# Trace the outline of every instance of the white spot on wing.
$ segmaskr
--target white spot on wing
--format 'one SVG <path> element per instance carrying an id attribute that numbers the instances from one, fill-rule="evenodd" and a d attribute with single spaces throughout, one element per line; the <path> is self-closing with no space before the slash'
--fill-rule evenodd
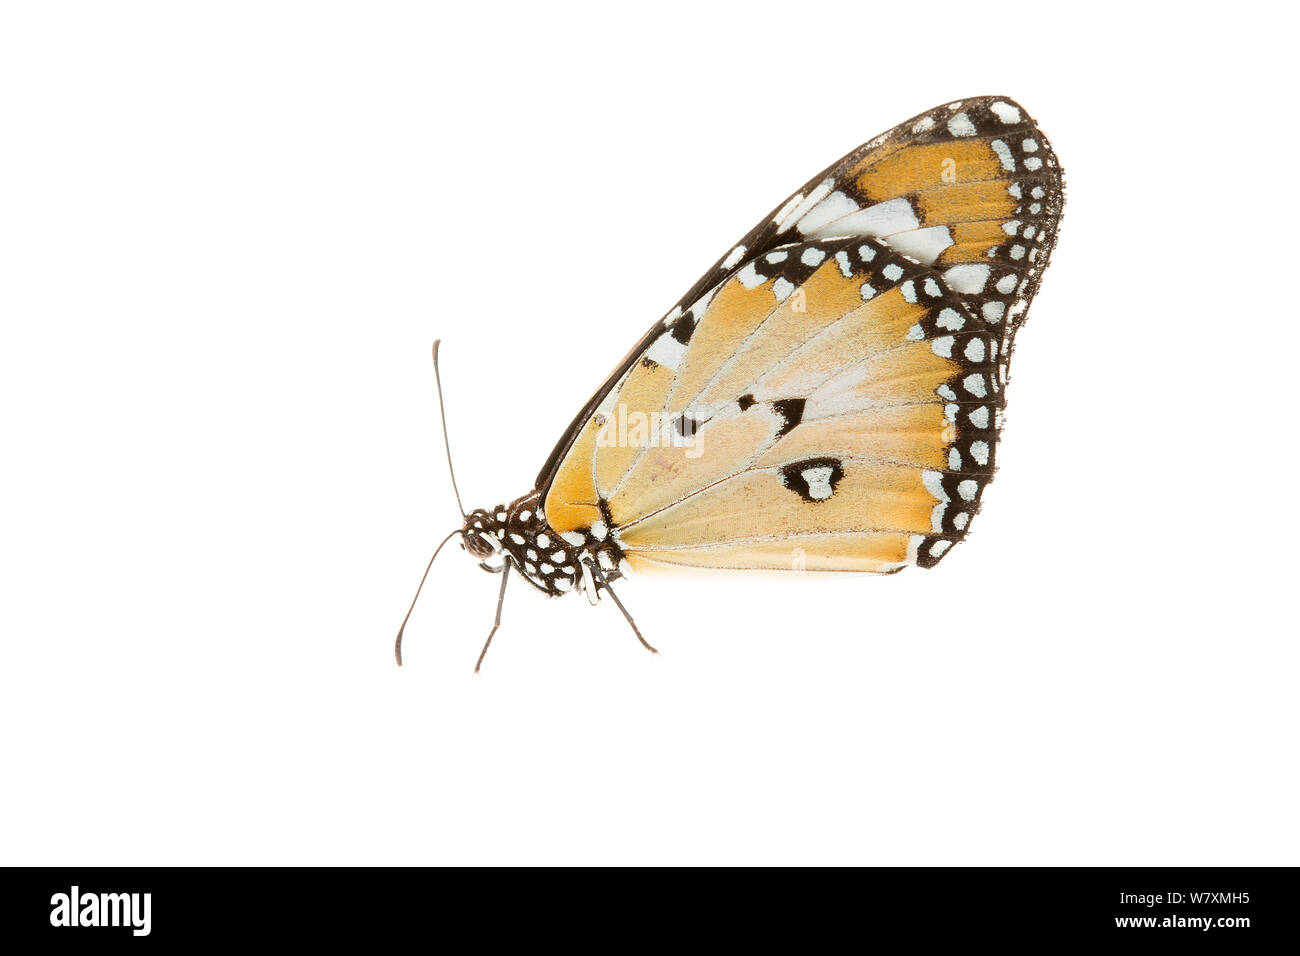
<path id="1" fill-rule="evenodd" d="M 965 318 L 958 312 L 950 307 L 944 307 L 936 318 L 936 324 L 942 328 L 955 331 L 960 329 L 964 326 Z"/>
<path id="2" fill-rule="evenodd" d="M 927 470 L 922 473 L 923 485 L 935 499 L 946 502 L 950 500 L 942 485 L 942 474 L 937 471 Z"/>
<path id="3" fill-rule="evenodd" d="M 965 112 L 959 112 L 948 120 L 948 130 L 954 136 L 961 137 L 976 136 L 976 129 L 973 123 Z"/>
<path id="4" fill-rule="evenodd" d="M 792 225 L 800 220 L 830 192 L 834 184 L 833 179 L 827 179 L 820 184 L 805 198 L 800 201 L 783 217 L 779 219 L 778 233 L 783 233 Z"/>
<path id="5" fill-rule="evenodd" d="M 747 248 L 743 245 L 738 245 L 731 251 L 723 262 L 723 268 L 730 270 L 734 268 L 743 258 Z"/>
<path id="6" fill-rule="evenodd" d="M 778 224 L 778 231 L 784 231 L 788 226 L 788 221 L 791 214 L 795 208 L 797 208 L 802 201 L 803 197 L 801 193 L 797 193 L 788 200 L 787 202 L 776 214 L 773 221 Z"/>
<path id="7" fill-rule="evenodd" d="M 1014 106 L 1002 101 L 996 101 L 990 104 L 990 109 L 1001 122 L 1005 124 L 1015 124 L 1022 121 L 1022 117 L 1020 111 Z"/>
<path id="8" fill-rule="evenodd" d="M 991 142 L 991 147 L 999 158 L 1003 168 L 1008 171 L 1014 171 L 1015 167 L 1014 158 L 1009 148 L 1005 142 L 999 139 Z"/>
<path id="9" fill-rule="evenodd" d="M 892 247 L 924 264 L 931 265 L 949 246 L 953 245 L 953 239 L 948 226 L 935 226 L 930 228 L 908 231 L 890 236 L 889 242 Z"/>
<path id="10" fill-rule="evenodd" d="M 920 224 L 909 201 L 903 197 L 873 205 L 837 220 L 813 234 L 819 236 L 864 236 L 883 237 L 902 232 L 919 229 Z"/>
<path id="11" fill-rule="evenodd" d="M 830 466 L 819 466 L 804 469 L 801 473 L 808 487 L 808 495 L 815 500 L 824 500 L 831 497 L 833 492 L 830 482 L 832 471 Z"/>
<path id="12" fill-rule="evenodd" d="M 679 368 L 687 350 L 687 346 L 679 342 L 668 332 L 660 335 L 645 353 L 645 357 L 661 365 L 674 370 Z"/>
<path id="13" fill-rule="evenodd" d="M 824 230 L 831 224 L 840 219 L 858 211 L 861 207 L 847 195 L 840 191 L 834 191 L 798 221 L 798 230 L 805 235 L 813 234 Z"/>
<path id="14" fill-rule="evenodd" d="M 755 288 L 766 281 L 766 277 L 758 273 L 755 263 L 752 262 L 748 264 L 736 274 L 736 278 L 744 288 L 749 289 Z"/>
<path id="15" fill-rule="evenodd" d="M 991 267 L 983 264 L 961 264 L 948 269 L 944 274 L 947 283 L 955 291 L 965 294 L 976 294 L 982 292 L 991 272 Z"/>

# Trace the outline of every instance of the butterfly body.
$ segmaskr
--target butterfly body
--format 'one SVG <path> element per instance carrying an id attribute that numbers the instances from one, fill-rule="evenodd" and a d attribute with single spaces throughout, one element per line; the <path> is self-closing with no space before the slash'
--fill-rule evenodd
<path id="1" fill-rule="evenodd" d="M 491 509 L 476 509 L 468 514 L 463 532 L 467 541 L 486 541 L 486 545 L 466 548 L 478 558 L 487 559 L 494 553 L 502 553 L 529 583 L 548 596 L 557 597 L 576 591 L 584 593 L 594 605 L 607 581 L 621 578 L 622 550 L 610 539 L 607 524 L 600 520 L 586 528 L 558 532 L 547 523 L 542 507 L 540 492 L 535 490 L 507 504 Z"/>

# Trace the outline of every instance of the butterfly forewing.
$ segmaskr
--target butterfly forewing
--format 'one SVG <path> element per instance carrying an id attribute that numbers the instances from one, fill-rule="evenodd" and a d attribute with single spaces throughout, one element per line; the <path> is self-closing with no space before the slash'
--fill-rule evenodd
<path id="1" fill-rule="evenodd" d="M 965 534 L 993 469 L 1007 355 L 1052 248 L 1062 203 L 1060 172 L 1049 145 L 1025 112 L 1009 98 L 985 97 L 936 108 L 861 147 L 804 186 L 732 248 L 634 349 L 579 416 L 543 471 L 541 487 L 548 521 L 560 532 L 606 522 L 631 561 L 713 567 L 893 571 L 908 564 L 933 565 Z"/>

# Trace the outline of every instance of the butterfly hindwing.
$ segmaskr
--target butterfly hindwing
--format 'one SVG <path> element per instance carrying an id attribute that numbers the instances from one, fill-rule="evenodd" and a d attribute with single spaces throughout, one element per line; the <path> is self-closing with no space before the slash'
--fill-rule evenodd
<path id="1" fill-rule="evenodd" d="M 891 571 L 910 563 L 931 566 L 964 536 L 993 469 L 1009 349 L 1054 243 L 1062 196 L 1059 168 L 1048 144 L 1021 108 L 1007 98 L 987 97 L 938 107 L 869 142 L 806 184 L 746 235 L 634 349 L 575 421 L 540 476 L 547 519 L 559 531 L 606 526 L 631 561 L 716 567 Z"/>

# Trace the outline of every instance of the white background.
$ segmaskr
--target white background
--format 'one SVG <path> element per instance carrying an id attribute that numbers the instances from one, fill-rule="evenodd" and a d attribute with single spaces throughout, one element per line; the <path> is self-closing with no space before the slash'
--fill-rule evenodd
<path id="1" fill-rule="evenodd" d="M 1242 3 L 1229 15 L 1092 6 L 749 4 L 474 10 L 467 4 L 13 4 L 0 22 L 3 477 L 0 860 L 28 864 L 440 863 L 1297 864 L 1295 529 L 1295 103 L 1287 25 Z M 451 438 L 468 507 L 524 493 L 567 421 L 631 344 L 736 239 L 796 185 L 859 143 L 931 105 L 987 92 L 1014 96 L 1038 118 L 1067 170 L 1068 200 L 1060 245 L 1018 347 L 999 472 L 971 538 L 936 569 L 886 577 L 639 577 L 619 591 L 662 656 L 642 652 L 612 605 L 545 599 L 517 581 L 482 676 L 470 672 L 493 612 L 497 583 L 453 547 L 440 560 L 408 632 L 406 667 L 395 668 L 390 643 L 434 541 L 458 523 L 431 396 L 430 341 L 441 335 Z"/>

